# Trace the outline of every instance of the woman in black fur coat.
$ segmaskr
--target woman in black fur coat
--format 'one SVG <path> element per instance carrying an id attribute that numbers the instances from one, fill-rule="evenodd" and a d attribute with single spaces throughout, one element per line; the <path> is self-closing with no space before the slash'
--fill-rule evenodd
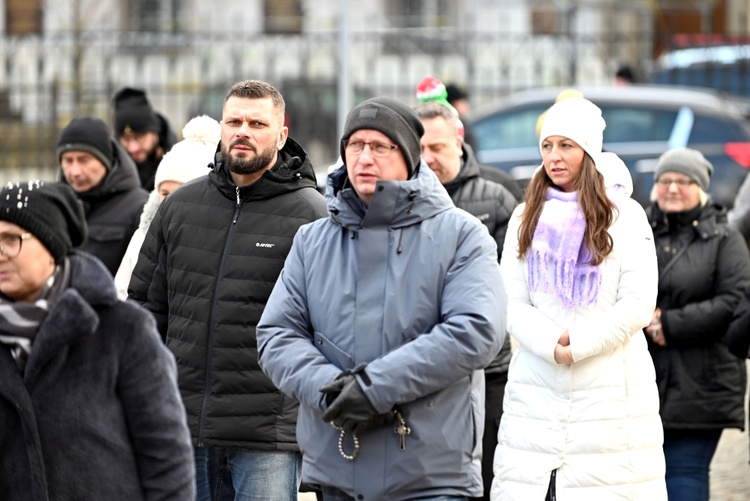
<path id="1" fill-rule="evenodd" d="M 195 498 L 193 456 L 183 406 L 177 389 L 175 362 L 169 351 L 161 344 L 152 316 L 135 305 L 117 300 L 113 279 L 99 260 L 88 254 L 70 252 L 85 240 L 86 230 L 83 208 L 71 188 L 61 183 L 32 182 L 6 185 L 0 192 L 0 451 L 0 498 L 6 501 L 94 499 L 111 500 L 187 500 Z"/>

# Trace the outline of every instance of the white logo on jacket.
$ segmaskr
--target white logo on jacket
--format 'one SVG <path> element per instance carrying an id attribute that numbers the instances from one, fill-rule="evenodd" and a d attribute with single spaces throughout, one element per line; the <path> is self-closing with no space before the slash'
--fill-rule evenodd
<path id="1" fill-rule="evenodd" d="M 271 248 L 275 246 L 276 245 L 272 243 L 268 243 L 256 242 L 256 247 Z"/>

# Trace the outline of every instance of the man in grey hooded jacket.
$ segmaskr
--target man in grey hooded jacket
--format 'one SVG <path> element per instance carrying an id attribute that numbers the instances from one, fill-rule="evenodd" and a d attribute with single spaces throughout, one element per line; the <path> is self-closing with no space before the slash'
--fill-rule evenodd
<path id="1" fill-rule="evenodd" d="M 301 227 L 257 328 L 259 364 L 280 389 L 301 401 L 296 437 L 303 452 L 303 482 L 320 486 L 325 500 L 375 499 L 462 499 L 483 494 L 480 466 L 484 406 L 483 369 L 497 354 L 505 338 L 506 297 L 499 271 L 495 242 L 480 221 L 454 206 L 437 177 L 420 159 L 423 126 L 415 112 L 395 99 L 379 97 L 363 102 L 348 113 L 340 149 L 344 165 L 329 175 L 327 190 L 329 217 Z"/>

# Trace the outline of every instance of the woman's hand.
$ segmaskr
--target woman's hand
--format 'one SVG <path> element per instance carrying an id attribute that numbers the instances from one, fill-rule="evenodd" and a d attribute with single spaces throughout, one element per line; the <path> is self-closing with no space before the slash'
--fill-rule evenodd
<path id="1" fill-rule="evenodd" d="M 559 339 L 554 351 L 554 358 L 557 363 L 562 364 L 566 364 L 568 365 L 573 363 L 572 352 L 570 346 L 569 334 L 567 330 L 565 330 Z"/>
<path id="2" fill-rule="evenodd" d="M 656 308 L 651 321 L 649 325 L 645 328 L 645 332 L 650 336 L 653 342 L 659 346 L 666 347 L 667 345 L 665 337 L 662 330 L 661 319 L 661 308 Z"/>

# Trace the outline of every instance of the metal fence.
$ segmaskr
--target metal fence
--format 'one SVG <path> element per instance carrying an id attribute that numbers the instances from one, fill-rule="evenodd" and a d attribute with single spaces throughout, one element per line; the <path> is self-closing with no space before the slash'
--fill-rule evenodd
<path id="1" fill-rule="evenodd" d="M 317 166 L 332 161 L 337 157 L 337 76 L 341 66 L 337 32 L 268 36 L 209 33 L 146 35 L 134 32 L 60 32 L 39 38 L 0 40 L 0 167 L 5 181 L 37 177 L 49 179 L 57 176 L 55 145 L 61 129 L 77 114 L 96 115 L 111 124 L 110 98 L 118 88 L 127 85 L 145 88 L 155 109 L 163 113 L 178 133 L 190 117 L 203 112 L 218 117 L 225 92 L 231 83 L 248 78 L 264 79 L 276 85 L 286 97 L 291 135 L 306 148 Z M 463 84 L 468 89 L 474 110 L 517 89 L 540 86 L 608 83 L 618 63 L 628 57 L 644 69 L 651 64 L 652 35 L 646 30 L 627 37 L 614 31 L 579 37 L 567 35 L 522 36 L 499 33 L 469 33 L 456 29 L 414 29 L 405 31 L 387 30 L 351 33 L 348 68 L 352 85 L 352 105 L 372 95 L 390 95 L 416 105 L 415 86 L 425 75 Z"/>

